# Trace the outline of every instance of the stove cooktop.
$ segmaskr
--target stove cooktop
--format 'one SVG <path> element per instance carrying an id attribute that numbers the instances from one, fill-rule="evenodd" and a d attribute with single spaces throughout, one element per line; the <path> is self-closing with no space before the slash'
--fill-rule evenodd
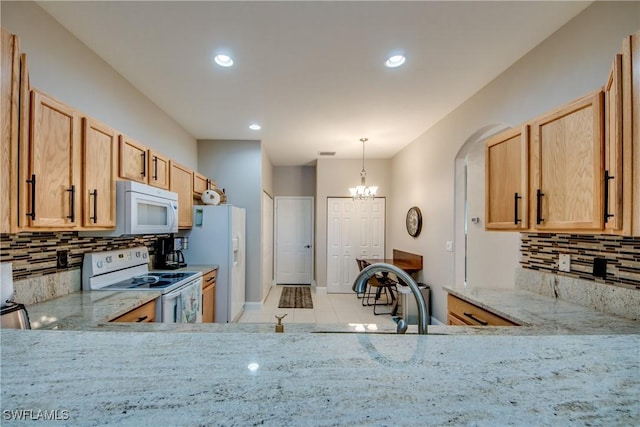
<path id="1" fill-rule="evenodd" d="M 177 286 L 187 282 L 191 278 L 197 276 L 198 272 L 180 272 L 170 271 L 166 272 L 160 271 L 155 272 L 151 272 L 141 275 L 132 277 L 104 287 L 100 288 L 100 290 L 165 290 L 170 287 Z"/>

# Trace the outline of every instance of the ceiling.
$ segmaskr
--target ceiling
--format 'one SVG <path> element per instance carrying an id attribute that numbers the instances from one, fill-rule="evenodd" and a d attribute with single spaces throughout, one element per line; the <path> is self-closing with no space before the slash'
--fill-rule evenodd
<path id="1" fill-rule="evenodd" d="M 367 158 L 389 158 L 401 150 L 591 3 L 570 1 L 496 2 L 339 2 L 241 2 L 159 2 L 60 2 L 42 1 L 38 4 L 197 139 L 236 139 L 261 140 L 274 166 L 313 164 L 320 151 L 336 151 L 336 158 L 361 158 L 362 152 L 361 137 L 367 137 Z M 408 59 L 402 67 L 390 69 L 383 66 L 388 55 L 402 51 Z M 212 55 L 223 52 L 231 55 L 236 63 L 230 69 L 212 65 Z M 254 121 L 263 126 L 258 132 L 247 128 Z"/>

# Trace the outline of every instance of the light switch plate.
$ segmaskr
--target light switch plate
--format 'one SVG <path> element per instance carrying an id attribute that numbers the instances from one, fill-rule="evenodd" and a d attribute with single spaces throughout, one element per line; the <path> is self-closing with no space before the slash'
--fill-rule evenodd
<path id="1" fill-rule="evenodd" d="M 445 247 L 446 251 L 451 252 L 453 251 L 453 242 L 451 241 L 446 241 L 446 243 Z"/>
<path id="2" fill-rule="evenodd" d="M 561 271 L 566 272 L 570 272 L 571 268 L 570 254 L 560 254 L 559 256 L 558 269 Z"/>

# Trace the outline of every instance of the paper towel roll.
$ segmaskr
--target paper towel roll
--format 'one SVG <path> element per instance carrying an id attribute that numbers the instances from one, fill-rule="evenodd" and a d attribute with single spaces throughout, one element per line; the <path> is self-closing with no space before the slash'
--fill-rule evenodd
<path id="1" fill-rule="evenodd" d="M 13 301 L 14 296 L 14 292 L 12 270 L 12 263 L 0 263 L 0 302 L 3 307 L 9 300 L 9 302 Z"/>

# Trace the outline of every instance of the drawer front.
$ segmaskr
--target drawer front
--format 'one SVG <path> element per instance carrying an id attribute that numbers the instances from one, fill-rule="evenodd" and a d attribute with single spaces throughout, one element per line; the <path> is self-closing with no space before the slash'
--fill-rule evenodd
<path id="1" fill-rule="evenodd" d="M 448 306 L 449 316 L 453 316 L 465 324 L 477 326 L 517 326 L 517 324 L 492 313 L 466 301 L 465 301 L 450 294 L 448 296 Z"/>
<path id="2" fill-rule="evenodd" d="M 111 321 L 114 322 L 155 322 L 155 311 L 156 307 L 155 300 L 153 300 Z"/>
<path id="3" fill-rule="evenodd" d="M 203 275 L 203 289 L 208 286 L 212 284 L 215 284 L 217 275 L 217 269 L 215 270 L 210 271 Z"/>

